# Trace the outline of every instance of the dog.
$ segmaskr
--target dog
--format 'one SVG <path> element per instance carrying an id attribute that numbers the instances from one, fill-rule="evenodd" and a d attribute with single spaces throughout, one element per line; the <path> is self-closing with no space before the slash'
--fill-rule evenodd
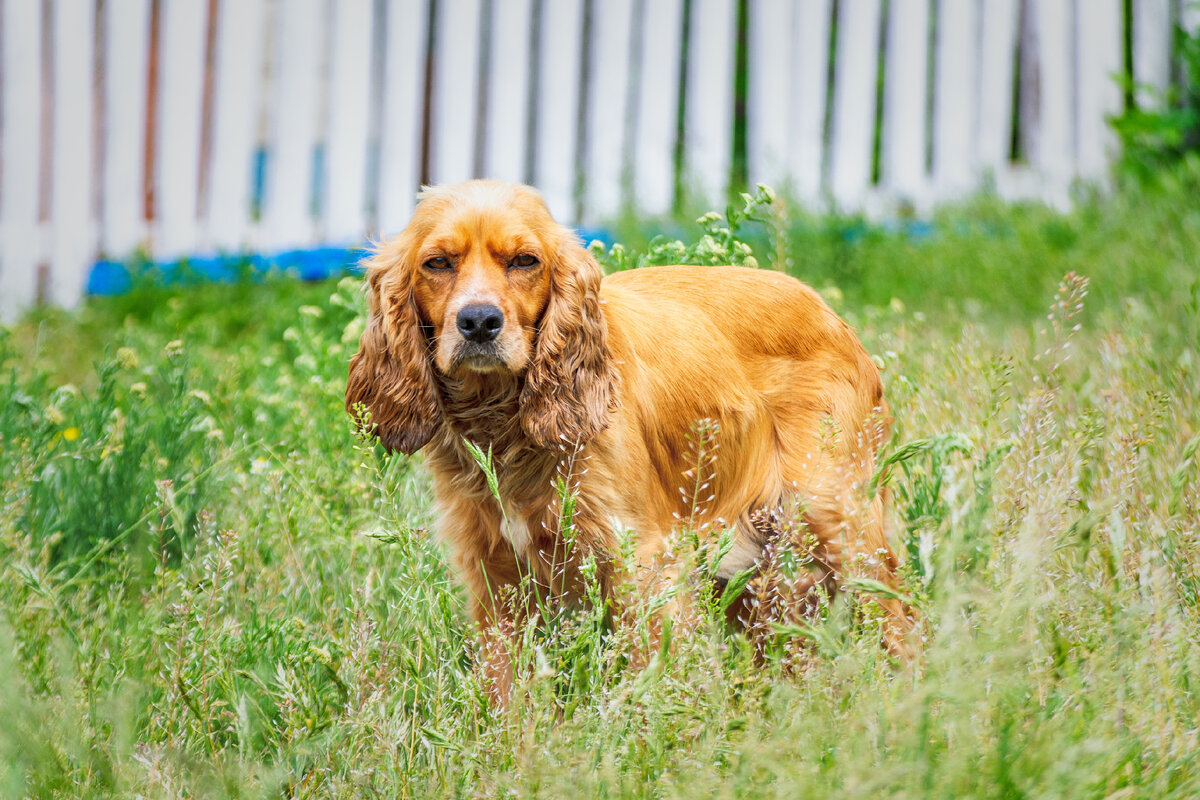
<path id="1" fill-rule="evenodd" d="M 538 193 L 530 187 L 489 180 L 423 189 L 410 225 L 396 237 L 380 243 L 365 264 L 369 317 L 349 369 L 345 405 L 386 448 L 410 454 L 423 449 L 435 488 L 439 535 L 450 545 L 483 637 L 482 667 L 501 703 L 511 690 L 513 633 L 529 612 L 509 590 L 527 576 L 538 590 L 569 598 L 581 592 L 579 565 L 591 555 L 606 600 L 619 609 L 674 578 L 667 555 L 673 532 L 684 522 L 708 531 L 733 530 L 733 542 L 716 569 L 721 582 L 758 565 L 778 530 L 768 521 L 782 509 L 800 507 L 804 526 L 815 545 L 816 583 L 833 593 L 849 575 L 896 586 L 897 561 L 885 538 L 883 497 L 864 497 L 890 418 L 878 370 L 851 329 L 805 284 L 777 272 L 743 267 L 649 266 L 606 276 L 572 230 L 555 222 Z M 906 654 L 911 615 L 894 594 L 881 598 L 884 643 L 896 654 Z M 688 497 L 700 420 L 717 448 L 703 497 Z M 623 536 L 631 536 L 635 570 L 622 569 L 618 555 Z M 468 443 L 492 454 L 494 490 Z M 564 484 L 575 499 L 566 537 L 561 502 Z"/>

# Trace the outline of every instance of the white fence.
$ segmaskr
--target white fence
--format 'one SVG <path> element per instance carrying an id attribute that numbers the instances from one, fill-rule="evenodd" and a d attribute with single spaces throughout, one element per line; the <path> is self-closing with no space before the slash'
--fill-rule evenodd
<path id="1" fill-rule="evenodd" d="M 669 212 L 684 190 L 701 201 L 719 202 L 733 180 L 769 181 L 811 204 L 881 210 L 900 200 L 920 208 L 991 184 L 1004 196 L 1034 196 L 1062 204 L 1076 178 L 1102 179 L 1114 145 L 1106 119 L 1127 101 L 1115 78 L 1129 57 L 1137 81 L 1159 88 L 1172 82 L 1171 26 L 1200 19 L 1180 0 L 1121 0 L 0 0 L 0 317 L 41 299 L 69 305 L 80 297 L 93 262 L 141 251 L 160 261 L 203 252 L 275 252 L 322 243 L 350 243 L 404 226 L 419 184 L 486 176 L 535 183 L 563 221 L 602 222 L 628 204 L 649 215 Z"/>

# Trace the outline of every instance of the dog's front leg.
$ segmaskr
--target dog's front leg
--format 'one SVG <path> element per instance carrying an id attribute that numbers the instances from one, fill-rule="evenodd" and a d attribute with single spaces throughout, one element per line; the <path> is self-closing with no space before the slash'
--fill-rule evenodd
<path id="1" fill-rule="evenodd" d="M 614 576 L 612 598 L 614 617 L 633 635 L 629 662 L 634 669 L 642 669 L 648 666 L 656 654 L 676 640 L 691 635 L 700 624 L 693 589 L 682 577 L 686 567 L 667 545 L 668 534 L 657 536 L 645 536 L 635 555 L 636 562 L 630 572 Z"/>
<path id="2" fill-rule="evenodd" d="M 490 500 L 458 491 L 451 485 L 438 485 L 437 492 L 440 513 L 439 535 L 451 547 L 458 575 L 468 594 L 472 619 L 479 628 L 480 638 L 476 661 L 479 673 L 494 705 L 501 707 L 507 705 L 513 684 L 516 649 L 515 639 L 527 607 L 520 596 L 523 575 L 511 547 L 501 537 L 501 519 L 498 507 Z"/>

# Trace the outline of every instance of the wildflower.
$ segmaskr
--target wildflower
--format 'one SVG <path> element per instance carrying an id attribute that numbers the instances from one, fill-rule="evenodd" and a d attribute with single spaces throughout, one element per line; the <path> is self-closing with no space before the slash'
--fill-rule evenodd
<path id="1" fill-rule="evenodd" d="M 65 416 L 61 409 L 56 406 L 50 406 L 45 411 L 45 417 L 50 423 L 57 426 L 65 422 Z"/>
<path id="2" fill-rule="evenodd" d="M 197 400 L 205 406 L 211 405 L 211 396 L 205 391 L 197 389 L 194 389 L 188 392 L 188 396 Z"/>
<path id="3" fill-rule="evenodd" d="M 314 318 L 319 318 L 323 316 L 323 310 L 317 306 L 309 305 L 303 305 L 298 308 L 299 313 Z"/>
<path id="4" fill-rule="evenodd" d="M 136 369 L 140 363 L 137 353 L 133 348 L 126 347 L 122 347 L 117 350 L 116 357 L 116 361 L 121 368 L 129 370 Z"/>
<path id="5" fill-rule="evenodd" d="M 264 473 L 269 465 L 269 460 L 264 458 L 254 458 L 251 464 L 251 473 L 257 475 Z"/>
<path id="6" fill-rule="evenodd" d="M 68 427 L 62 431 L 62 436 L 65 441 L 73 441 L 79 438 L 80 434 L 80 429 L 77 427 Z"/>
<path id="7" fill-rule="evenodd" d="M 132 394 L 139 396 L 144 396 L 147 391 L 147 385 L 143 382 L 138 381 L 132 384 L 129 389 Z"/>
<path id="8" fill-rule="evenodd" d="M 170 359 L 175 359 L 182 355 L 184 351 L 182 340 L 177 339 L 168 342 L 164 349 L 166 356 Z"/>

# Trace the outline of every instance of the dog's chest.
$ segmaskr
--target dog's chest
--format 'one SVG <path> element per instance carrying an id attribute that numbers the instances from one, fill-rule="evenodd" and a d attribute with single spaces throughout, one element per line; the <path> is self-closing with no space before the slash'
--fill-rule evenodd
<path id="1" fill-rule="evenodd" d="M 531 543 L 531 521 L 510 504 L 505 502 L 502 506 L 502 517 L 500 530 L 501 534 L 513 548 L 515 552 L 523 554 L 527 552 Z"/>

